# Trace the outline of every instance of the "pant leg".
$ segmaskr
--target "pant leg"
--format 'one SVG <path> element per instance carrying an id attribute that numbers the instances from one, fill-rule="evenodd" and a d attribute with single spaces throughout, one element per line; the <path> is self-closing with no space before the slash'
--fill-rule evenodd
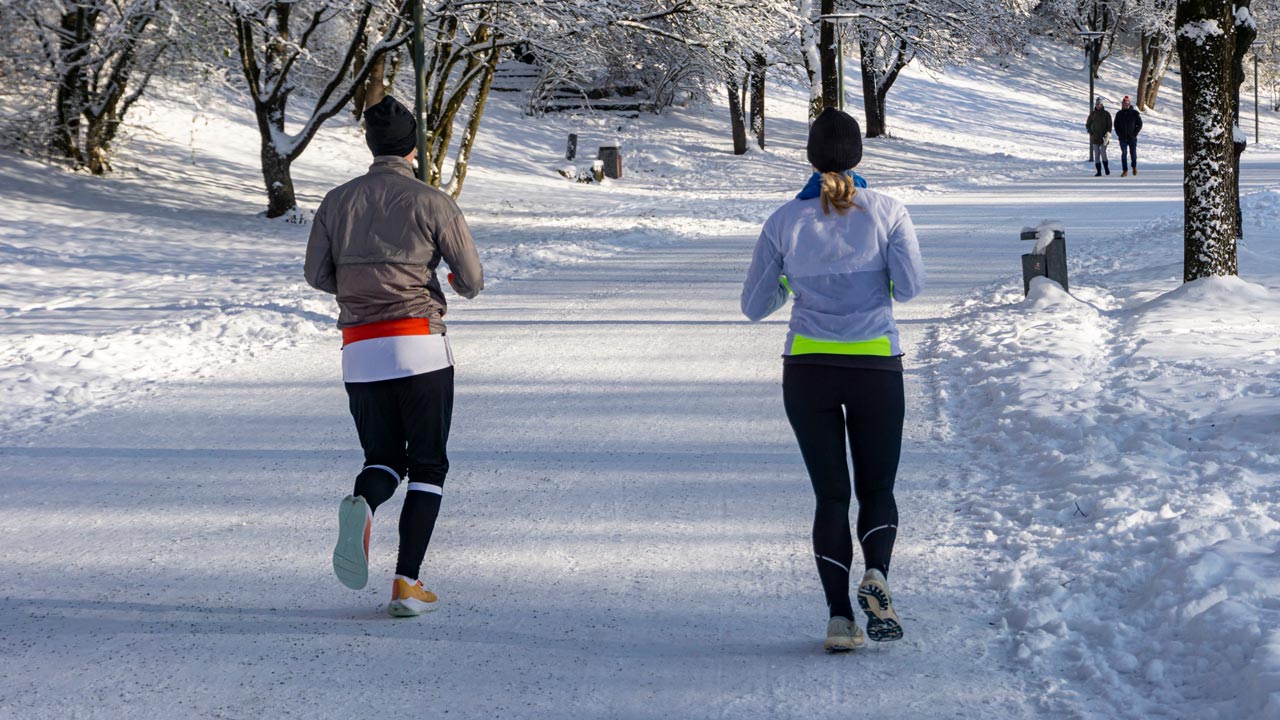
<path id="1" fill-rule="evenodd" d="M 448 471 L 447 444 L 451 423 L 454 389 L 454 369 L 450 367 L 404 379 L 399 398 L 399 408 L 407 439 L 408 488 L 400 519 L 400 544 L 396 574 L 417 579 L 437 520 L 442 498 L 443 485 Z"/>
<path id="2" fill-rule="evenodd" d="M 857 533 L 866 568 L 877 568 L 887 575 L 898 527 L 898 513 L 894 491 L 895 480 L 900 458 L 905 407 L 903 374 L 895 371 L 849 369 L 847 386 L 852 396 L 845 407 L 849 442 L 853 461 L 855 495 L 858 501 Z"/>
<path id="3" fill-rule="evenodd" d="M 1129 148 L 1132 168 L 1136 171 L 1138 162 L 1137 149 L 1137 145 L 1136 138 L 1129 141 Z"/>
<path id="4" fill-rule="evenodd" d="M 345 383 L 351 411 L 364 454 L 364 466 L 356 479 L 353 494 L 364 497 L 372 511 L 391 497 L 407 469 L 406 442 L 395 385 L 396 380 L 362 383 Z"/>
<path id="5" fill-rule="evenodd" d="M 813 546 L 819 575 L 831 616 L 854 617 L 849 594 L 849 578 L 852 559 L 852 539 L 849 523 L 851 488 L 845 448 L 845 419 L 840 397 L 834 393 L 831 383 L 839 380 L 832 371 L 841 370 L 822 366 L 786 365 L 783 372 L 784 406 L 809 474 L 816 500 L 813 527 Z"/>

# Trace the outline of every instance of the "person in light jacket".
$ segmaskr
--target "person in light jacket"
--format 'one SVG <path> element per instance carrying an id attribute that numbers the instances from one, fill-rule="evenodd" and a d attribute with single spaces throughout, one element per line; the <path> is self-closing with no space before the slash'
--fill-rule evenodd
<path id="1" fill-rule="evenodd" d="M 446 449 L 452 414 L 454 383 L 453 358 L 443 318 L 447 307 L 437 270 L 442 258 L 452 271 L 447 278 L 458 295 L 473 299 L 483 288 L 483 271 L 468 225 L 452 197 L 417 180 L 412 170 L 418 132 L 413 114 L 389 95 L 365 111 L 366 141 L 374 157 L 368 173 L 328 192 L 316 213 L 306 252 L 304 277 L 311 286 L 336 296 L 343 339 L 341 370 L 365 461 L 351 492 L 340 504 L 338 540 L 333 555 L 333 569 L 341 583 L 358 590 L 368 581 L 369 542 L 374 514 L 407 478 L 407 489 L 399 520 L 399 549 L 388 612 L 395 616 L 414 616 L 436 608 L 437 598 L 418 578 L 439 511 L 448 464 Z"/>
<path id="2" fill-rule="evenodd" d="M 768 217 L 756 245 L 741 296 L 741 312 L 755 322 L 780 309 L 793 293 L 794 303 L 782 356 L 784 406 L 817 498 L 812 532 L 814 553 L 829 612 L 825 648 L 831 652 L 851 650 L 863 644 L 867 635 L 874 641 L 898 640 L 904 634 L 889 591 L 887 577 L 899 522 L 894 487 L 899 460 L 905 411 L 902 350 L 891 304 L 918 296 L 926 278 L 914 228 L 904 204 L 888 195 L 855 186 L 852 170 L 862 158 L 860 129 L 855 118 L 829 107 L 812 123 L 806 152 L 815 172 L 808 186 L 818 185 L 818 192 L 803 192 Z M 855 621 L 849 592 L 854 543 L 849 522 L 851 486 L 845 442 L 853 453 L 853 492 L 858 501 L 857 534 L 865 569 L 858 586 L 857 599 L 868 620 L 865 636 Z"/>
<path id="3" fill-rule="evenodd" d="M 1086 122 L 1086 128 L 1089 134 L 1096 168 L 1095 177 L 1103 175 L 1104 169 L 1106 175 L 1110 175 L 1108 160 L 1106 150 L 1112 128 L 1112 115 L 1105 109 L 1102 97 L 1097 97 L 1094 108 L 1090 113 Z"/>

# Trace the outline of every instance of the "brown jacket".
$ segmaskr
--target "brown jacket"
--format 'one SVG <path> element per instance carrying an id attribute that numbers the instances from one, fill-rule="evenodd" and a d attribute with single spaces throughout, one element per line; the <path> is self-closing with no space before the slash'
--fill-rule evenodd
<path id="1" fill-rule="evenodd" d="M 336 295 L 340 311 L 337 325 L 342 328 L 390 319 L 429 318 L 433 334 L 446 332 L 442 320 L 447 304 L 435 271 L 443 257 L 453 274 L 453 289 L 465 298 L 474 298 L 483 288 L 483 271 L 469 228 L 459 208 L 448 195 L 417 180 L 408 161 L 396 156 L 377 156 L 367 174 L 329 191 L 316 212 L 305 257 L 305 279 L 312 287 Z"/>

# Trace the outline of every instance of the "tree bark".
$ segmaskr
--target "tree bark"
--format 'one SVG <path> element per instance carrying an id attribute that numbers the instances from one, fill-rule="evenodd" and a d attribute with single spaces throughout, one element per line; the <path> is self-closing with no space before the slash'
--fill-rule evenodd
<path id="1" fill-rule="evenodd" d="M 1134 99 L 1134 106 L 1140 111 L 1154 108 L 1159 90 L 1170 63 L 1172 54 L 1167 49 L 1165 36 L 1144 34 L 1141 39 L 1142 63 L 1137 88 Z"/>
<path id="2" fill-rule="evenodd" d="M 91 35 L 100 13 L 97 3 L 90 0 L 76 0 L 60 17 L 58 37 L 58 85 L 55 95 L 55 123 L 49 148 L 57 154 L 72 161 L 78 166 L 83 164 L 84 157 L 80 149 L 81 115 L 87 104 L 88 84 L 85 68 Z"/>
<path id="3" fill-rule="evenodd" d="M 864 133 L 867 138 L 881 137 L 886 132 L 884 112 L 883 96 L 878 92 L 874 66 L 875 60 L 875 47 L 864 41 L 860 41 L 860 64 L 864 103 L 865 126 Z"/>
<path id="4" fill-rule="evenodd" d="M 726 88 L 729 98 L 729 105 L 734 151 L 735 156 L 747 153 L 747 141 L 746 124 L 741 99 L 741 89 L 735 73 L 731 71 L 726 74 Z"/>
<path id="5" fill-rule="evenodd" d="M 265 217 L 274 218 L 283 216 L 296 208 L 296 198 L 291 175 L 291 159 L 279 153 L 267 134 L 263 139 L 261 146 L 262 171 L 268 196 L 268 208 Z"/>
<path id="6" fill-rule="evenodd" d="M 1177 48 L 1183 84 L 1184 182 L 1184 282 L 1212 276 L 1237 274 L 1234 188 L 1235 184 L 1232 147 L 1231 68 L 1235 37 L 1231 0 L 1178 0 L 1176 15 Z"/>
<path id="7" fill-rule="evenodd" d="M 901 71 L 909 62 L 909 48 L 905 40 L 898 41 L 893 62 L 888 68 L 883 78 L 879 77 L 876 68 L 876 45 L 860 40 L 861 71 L 864 100 L 864 110 L 866 122 L 864 133 L 867 138 L 888 136 L 886 110 L 888 93 Z"/>
<path id="8" fill-rule="evenodd" d="M 812 0 L 799 0 L 799 8 L 802 25 L 801 31 L 802 47 L 802 58 L 809 84 L 809 122 L 812 123 L 823 110 L 823 99 L 820 55 L 818 49 L 818 34 L 813 24 L 812 9 L 813 5 Z"/>
<path id="9" fill-rule="evenodd" d="M 479 87 L 475 97 L 465 134 L 460 143 L 451 179 L 446 190 L 456 200 L 460 194 L 469 165 L 469 160 L 478 132 L 493 80 L 501 55 L 500 50 L 495 46 L 490 52 Z"/>
<path id="10" fill-rule="evenodd" d="M 820 22 L 819 41 L 820 69 L 822 89 L 822 101 L 823 107 L 840 108 L 840 94 L 837 53 L 835 39 L 836 23 L 829 21 Z M 835 12 L 835 0 L 821 0 L 821 15 L 827 15 Z"/>
<path id="11" fill-rule="evenodd" d="M 765 86 L 767 66 L 765 54 L 757 52 L 753 54 L 750 78 L 750 130 L 762 150 L 766 147 L 765 124 Z"/>
<path id="12" fill-rule="evenodd" d="M 1231 60 L 1231 104 L 1233 124 L 1233 134 L 1238 131 L 1243 141 L 1244 134 L 1240 127 L 1240 88 L 1245 80 L 1244 59 L 1257 35 L 1257 30 L 1251 19 L 1250 6 L 1251 0 L 1233 0 L 1233 15 L 1237 20 L 1234 28 L 1235 36 Z M 1239 180 L 1240 172 L 1240 158 L 1246 147 L 1246 141 L 1233 142 L 1233 197 L 1235 209 L 1234 218 L 1234 237 L 1242 238 L 1242 216 L 1240 202 Z M 1249 22 L 1241 22 L 1242 18 L 1250 18 Z"/>

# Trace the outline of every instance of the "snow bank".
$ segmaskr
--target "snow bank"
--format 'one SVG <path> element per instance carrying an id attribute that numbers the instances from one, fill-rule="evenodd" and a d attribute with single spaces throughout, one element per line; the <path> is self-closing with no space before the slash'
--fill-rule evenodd
<path id="1" fill-rule="evenodd" d="M 935 340 L 940 401 L 969 470 L 968 512 L 983 528 L 995 559 L 985 572 L 1007 601 L 1000 625 L 1008 655 L 1046 679 L 1043 706 L 1051 712 L 1089 717 L 1147 718 L 1177 706 L 1181 717 L 1211 718 L 1274 717 L 1280 704 L 1280 554 L 1280 491 L 1273 482 L 1280 468 L 1280 411 L 1274 400 L 1280 376 L 1280 278 L 1274 271 L 1280 238 L 1262 228 L 1278 207 L 1268 191 L 1246 202 L 1253 253 L 1242 261 L 1242 272 L 1262 282 L 1229 277 L 1179 284 L 1165 259 L 1179 256 L 1182 237 L 1177 222 L 1167 219 L 1121 234 L 1086 253 L 1106 259 L 1075 261 L 1071 295 L 1046 278 L 1036 278 L 1025 300 L 1016 286 L 1005 286 L 969 303 Z"/>

